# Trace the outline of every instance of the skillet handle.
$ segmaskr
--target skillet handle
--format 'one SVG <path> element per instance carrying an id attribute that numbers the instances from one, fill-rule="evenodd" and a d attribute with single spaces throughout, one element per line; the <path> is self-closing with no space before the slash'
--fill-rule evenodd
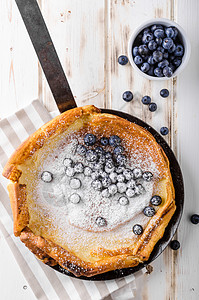
<path id="1" fill-rule="evenodd" d="M 56 51 L 49 33 L 42 15 L 40 9 L 36 0 L 15 0 L 29 35 L 47 80 L 57 105 L 59 110 L 61 113 L 77 106 L 72 93 L 68 82 L 62 67 Z"/>

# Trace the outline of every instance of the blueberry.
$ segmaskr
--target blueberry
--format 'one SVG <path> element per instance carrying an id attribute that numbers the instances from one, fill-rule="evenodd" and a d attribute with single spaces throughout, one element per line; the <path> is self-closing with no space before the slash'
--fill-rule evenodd
<path id="1" fill-rule="evenodd" d="M 143 59 L 146 63 L 148 60 L 149 56 L 148 55 L 144 57 L 143 58 Z"/>
<path id="2" fill-rule="evenodd" d="M 125 180 L 125 176 L 122 174 L 118 174 L 117 179 L 118 182 L 123 183 Z"/>
<path id="3" fill-rule="evenodd" d="M 172 28 L 174 32 L 174 37 L 173 37 L 175 40 L 178 34 L 178 31 L 176 27 L 172 27 Z"/>
<path id="4" fill-rule="evenodd" d="M 118 155 L 124 152 L 124 148 L 120 145 L 116 147 L 115 147 L 113 151 L 115 155 Z"/>
<path id="5" fill-rule="evenodd" d="M 69 158 L 65 158 L 63 162 L 63 163 L 65 167 L 69 167 L 70 166 L 71 167 L 73 162 L 72 159 Z"/>
<path id="6" fill-rule="evenodd" d="M 124 166 L 118 166 L 118 168 L 116 168 L 116 171 L 118 174 L 123 173 L 125 169 Z"/>
<path id="7" fill-rule="evenodd" d="M 170 55 L 169 57 L 169 61 L 172 61 L 176 58 L 175 55 Z"/>
<path id="8" fill-rule="evenodd" d="M 133 56 L 137 56 L 139 54 L 138 50 L 138 46 L 135 46 L 133 49 Z"/>
<path id="9" fill-rule="evenodd" d="M 109 189 L 103 189 L 102 194 L 101 192 L 102 197 L 103 197 L 107 198 L 111 196 L 108 190 Z"/>
<path id="10" fill-rule="evenodd" d="M 154 24 L 151 28 L 152 33 L 153 32 L 157 29 L 163 29 L 163 26 L 159 24 Z"/>
<path id="11" fill-rule="evenodd" d="M 83 173 L 84 171 L 84 166 L 81 162 L 77 162 L 74 166 L 74 169 L 76 173 Z"/>
<path id="12" fill-rule="evenodd" d="M 109 144 L 110 146 L 114 146 L 114 147 L 119 145 L 121 142 L 120 136 L 119 138 L 117 135 L 112 135 L 114 136 L 110 136 L 109 140 Z"/>
<path id="13" fill-rule="evenodd" d="M 168 52 L 164 52 L 163 56 L 166 60 L 167 59 L 169 58 L 169 53 Z"/>
<path id="14" fill-rule="evenodd" d="M 147 73 L 148 75 L 153 76 L 154 76 L 154 67 L 152 65 Z"/>
<path id="15" fill-rule="evenodd" d="M 130 179 L 127 183 L 127 187 L 131 190 L 127 192 L 127 197 L 128 195 L 128 194 L 132 194 L 131 188 L 134 192 L 135 193 L 134 189 L 135 190 L 136 183 L 134 179 Z"/>
<path id="16" fill-rule="evenodd" d="M 92 181 L 91 186 L 96 190 L 101 191 L 102 187 L 102 184 L 100 180 L 96 179 Z"/>
<path id="17" fill-rule="evenodd" d="M 144 96 L 141 101 L 142 101 L 143 104 L 148 105 L 150 102 L 151 104 L 151 97 L 147 96 Z"/>
<path id="18" fill-rule="evenodd" d="M 157 44 L 157 45 L 161 45 L 162 43 L 162 38 L 156 38 L 155 40 Z"/>
<path id="19" fill-rule="evenodd" d="M 123 100 L 127 102 L 129 102 L 133 99 L 133 95 L 131 91 L 125 91 L 122 96 Z"/>
<path id="20" fill-rule="evenodd" d="M 143 35 L 146 34 L 150 32 L 150 28 L 145 28 L 143 32 Z"/>
<path id="21" fill-rule="evenodd" d="M 108 145 L 109 141 L 109 139 L 105 137 L 102 137 L 100 140 L 101 145 L 106 146 Z"/>
<path id="22" fill-rule="evenodd" d="M 167 38 L 164 39 L 162 44 L 163 48 L 167 50 L 172 48 L 174 43 L 173 44 L 173 40 L 172 39 L 167 37 Z"/>
<path id="23" fill-rule="evenodd" d="M 160 92 L 161 97 L 165 98 L 169 96 L 169 92 L 168 89 L 162 89 Z"/>
<path id="24" fill-rule="evenodd" d="M 131 198 L 135 196 L 135 190 L 131 188 L 128 188 L 126 191 L 126 193 L 127 197 Z"/>
<path id="25" fill-rule="evenodd" d="M 169 38 L 173 38 L 175 34 L 175 33 L 172 27 L 167 27 L 165 30 L 166 36 Z"/>
<path id="26" fill-rule="evenodd" d="M 88 150 L 86 153 L 86 157 L 87 161 L 92 162 L 98 161 L 97 160 L 98 156 L 96 152 L 93 150 Z"/>
<path id="27" fill-rule="evenodd" d="M 141 225 L 137 224 L 133 226 L 133 230 L 134 234 L 139 235 L 141 235 L 143 233 L 143 229 Z"/>
<path id="28" fill-rule="evenodd" d="M 141 56 L 137 55 L 136 57 L 135 55 L 134 61 L 136 65 L 138 65 L 142 63 L 143 62 L 143 58 L 142 60 Z"/>
<path id="29" fill-rule="evenodd" d="M 182 45 L 178 44 L 177 46 L 176 44 L 176 50 L 175 48 L 174 55 L 177 56 L 182 56 L 184 52 L 184 49 Z"/>
<path id="30" fill-rule="evenodd" d="M 126 65 L 128 63 L 128 59 L 127 56 L 121 55 L 120 57 L 119 55 L 118 62 L 120 65 Z"/>
<path id="31" fill-rule="evenodd" d="M 149 56 L 147 61 L 149 61 L 147 62 L 151 65 L 154 65 L 156 62 L 153 57 L 154 56 Z"/>
<path id="32" fill-rule="evenodd" d="M 114 168 L 114 164 L 113 160 L 108 160 L 107 162 L 106 160 L 106 164 L 105 167 L 109 169 L 113 169 Z M 108 173 L 110 173 L 109 171 Z"/>
<path id="33" fill-rule="evenodd" d="M 87 176 L 91 176 L 92 172 L 92 169 L 90 167 L 86 166 L 84 169 L 84 175 Z"/>
<path id="34" fill-rule="evenodd" d="M 158 62 L 162 61 L 163 57 L 163 53 L 160 51 L 157 50 L 153 52 L 153 57 L 156 62 Z"/>
<path id="35" fill-rule="evenodd" d="M 126 162 L 126 156 L 122 154 L 120 154 L 116 156 L 116 160 L 117 164 L 122 165 L 124 165 Z"/>
<path id="36" fill-rule="evenodd" d="M 169 65 L 169 64 L 168 60 L 165 59 L 163 60 L 162 61 L 158 63 L 158 67 L 160 68 L 164 68 L 164 67 Z"/>
<path id="37" fill-rule="evenodd" d="M 117 186 L 115 184 L 111 184 L 108 188 L 108 190 L 110 194 L 111 195 L 112 195 L 116 194 L 118 190 L 117 191 Z"/>
<path id="38" fill-rule="evenodd" d="M 137 168 L 134 168 L 132 172 L 133 176 L 134 179 L 138 179 L 138 178 L 142 177 L 142 170 L 140 168 L 136 167 Z"/>
<path id="39" fill-rule="evenodd" d="M 173 75 L 173 71 L 171 67 L 169 66 L 167 66 L 163 68 L 163 75 L 166 77 L 171 77 Z"/>
<path id="40" fill-rule="evenodd" d="M 80 202 L 81 198 L 79 194 L 75 193 L 73 194 L 71 194 L 69 198 L 69 201 L 74 204 L 78 204 Z"/>
<path id="41" fill-rule="evenodd" d="M 84 156 L 85 155 L 87 150 L 85 146 L 83 145 L 78 145 L 77 148 L 77 153 L 80 155 Z"/>
<path id="42" fill-rule="evenodd" d="M 102 181 L 102 186 L 106 188 L 112 184 L 112 182 L 109 176 L 107 176 L 103 178 Z"/>
<path id="43" fill-rule="evenodd" d="M 178 57 L 173 60 L 173 64 L 175 67 L 179 67 L 181 65 L 182 61 L 182 59 Z"/>
<path id="44" fill-rule="evenodd" d="M 143 43 L 146 44 L 150 42 L 152 40 L 153 40 L 154 37 L 152 33 L 150 32 L 146 32 L 148 33 L 144 33 L 142 40 Z"/>
<path id="45" fill-rule="evenodd" d="M 127 169 L 124 170 L 123 175 L 125 176 L 126 180 L 130 180 L 132 177 L 132 171 L 131 170 L 127 168 Z"/>
<path id="46" fill-rule="evenodd" d="M 165 50 L 162 46 L 158 46 L 157 49 L 159 51 L 163 53 L 165 52 Z"/>
<path id="47" fill-rule="evenodd" d="M 169 129 L 166 127 L 161 127 L 160 132 L 162 135 L 167 135 L 169 133 Z"/>
<path id="48" fill-rule="evenodd" d="M 112 153 L 108 151 L 105 153 L 105 157 L 107 161 L 108 160 L 112 159 Z"/>
<path id="49" fill-rule="evenodd" d="M 151 198 L 150 203 L 155 206 L 159 206 L 162 202 L 162 198 L 159 196 L 157 195 L 155 195 Z"/>
<path id="50" fill-rule="evenodd" d="M 179 241 L 175 240 L 174 240 L 170 242 L 170 246 L 172 250 L 178 250 L 180 248 L 180 244 Z"/>
<path id="51" fill-rule="evenodd" d="M 88 146 L 94 145 L 96 141 L 96 136 L 92 134 L 88 133 L 84 138 L 84 143 Z"/>
<path id="52" fill-rule="evenodd" d="M 158 67 L 154 69 L 154 72 L 155 76 L 159 77 L 163 77 L 162 69 Z"/>
<path id="53" fill-rule="evenodd" d="M 151 51 L 156 49 L 157 48 L 157 44 L 154 40 L 150 40 L 152 41 L 149 41 L 148 45 L 148 49 L 151 50 Z"/>
<path id="54" fill-rule="evenodd" d="M 44 171 L 41 175 L 42 182 L 43 181 L 47 183 L 51 182 L 53 179 L 53 174 L 52 173 L 48 171 Z"/>
<path id="55" fill-rule="evenodd" d="M 197 214 L 195 214 L 191 216 L 191 222 L 194 224 L 199 224 L 199 215 Z"/>
<path id="56" fill-rule="evenodd" d="M 112 182 L 112 183 L 116 183 L 118 174 L 115 172 L 111 172 L 109 176 Z"/>
<path id="57" fill-rule="evenodd" d="M 153 217 L 155 214 L 155 209 L 152 207 L 150 206 L 148 206 L 144 208 L 143 212 L 145 216 L 149 217 Z"/>
<path id="58" fill-rule="evenodd" d="M 149 109 L 152 113 L 153 112 L 157 110 L 157 104 L 155 103 L 150 103 L 149 105 Z"/>
<path id="59" fill-rule="evenodd" d="M 105 152 L 103 148 L 99 146 L 95 148 L 96 153 L 100 156 L 103 156 L 101 155 L 105 154 Z"/>
<path id="60" fill-rule="evenodd" d="M 94 222 L 100 227 L 102 227 L 107 225 L 107 223 L 106 219 L 105 219 L 102 217 L 97 217 L 96 221 Z"/>
<path id="61" fill-rule="evenodd" d="M 125 183 L 123 182 L 119 182 L 115 185 L 117 185 L 118 192 L 121 194 L 126 192 L 127 187 Z"/>
<path id="62" fill-rule="evenodd" d="M 150 65 L 146 62 L 144 62 L 141 67 L 141 71 L 145 73 L 148 71 L 149 71 L 150 67 Z"/>
<path id="63" fill-rule="evenodd" d="M 175 51 L 176 47 L 176 45 L 174 43 L 173 46 L 169 49 L 168 50 L 169 53 L 173 53 Z"/>
<path id="64" fill-rule="evenodd" d="M 165 34 L 163 29 L 156 29 L 154 32 L 154 36 L 157 38 L 164 38 Z"/>
<path id="65" fill-rule="evenodd" d="M 148 55 L 149 51 L 148 47 L 145 45 L 140 45 L 138 51 L 140 55 L 144 57 L 144 56 Z"/>
<path id="66" fill-rule="evenodd" d="M 70 181 L 70 187 L 73 189 L 79 189 L 81 186 L 81 181 L 77 178 L 72 178 Z"/>
<path id="67" fill-rule="evenodd" d="M 171 69 L 173 73 L 175 73 L 173 72 L 177 69 L 176 68 L 173 64 L 174 63 L 170 63 L 169 66 Z"/>
<path id="68" fill-rule="evenodd" d="M 120 205 L 124 206 L 129 204 L 129 201 L 127 197 L 123 196 L 118 199 L 120 200 L 118 200 Z"/>
<path id="69" fill-rule="evenodd" d="M 74 176 L 75 172 L 74 168 L 69 166 L 69 167 L 66 168 L 65 172 L 67 176 L 72 177 Z"/>
<path id="70" fill-rule="evenodd" d="M 149 180 L 150 182 L 153 176 L 153 174 L 151 172 L 147 171 L 143 173 L 143 178 L 144 180 L 149 182 Z"/>

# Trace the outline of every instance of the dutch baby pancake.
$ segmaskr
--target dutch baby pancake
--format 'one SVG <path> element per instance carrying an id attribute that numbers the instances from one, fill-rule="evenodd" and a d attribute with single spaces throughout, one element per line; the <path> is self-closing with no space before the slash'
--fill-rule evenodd
<path id="1" fill-rule="evenodd" d="M 103 113 L 97 108 L 93 106 L 85 106 L 70 110 L 58 116 L 43 126 L 26 140 L 13 154 L 4 168 L 3 175 L 10 180 L 8 187 L 14 222 L 14 233 L 43 262 L 52 265 L 58 264 L 78 276 L 83 275 L 88 277 L 112 270 L 137 266 L 141 262 L 147 261 L 155 245 L 163 235 L 166 227 L 175 211 L 175 194 L 167 157 L 152 135 L 141 127 L 124 119 L 114 115 Z"/>

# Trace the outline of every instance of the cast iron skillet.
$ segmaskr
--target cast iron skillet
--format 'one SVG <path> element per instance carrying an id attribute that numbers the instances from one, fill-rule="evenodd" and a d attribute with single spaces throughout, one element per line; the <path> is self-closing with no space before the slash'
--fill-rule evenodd
<path id="1" fill-rule="evenodd" d="M 134 273 L 140 270 L 157 258 L 164 250 L 168 246 L 174 235 L 179 225 L 183 210 L 184 196 L 184 190 L 183 179 L 180 167 L 175 157 L 173 152 L 165 140 L 161 137 L 159 133 L 150 126 L 141 120 L 131 115 L 121 112 L 113 110 L 106 109 L 102 109 L 102 112 L 116 115 L 136 124 L 141 126 L 150 132 L 156 140 L 157 142 L 163 149 L 170 162 L 170 169 L 173 181 L 175 192 L 176 211 L 173 216 L 165 230 L 164 236 L 158 242 L 155 246 L 150 256 L 149 260 L 137 266 L 132 268 L 128 268 L 120 269 L 97 275 L 90 277 L 80 276 L 78 278 L 86 280 L 107 280 L 114 279 L 129 275 Z M 76 278 L 77 277 L 70 272 L 64 269 L 58 265 L 57 265 L 52 268 L 60 272 Z"/>
<path id="2" fill-rule="evenodd" d="M 55 100 L 60 112 L 63 112 L 77 106 L 73 96 L 69 85 L 50 36 L 47 28 L 36 0 L 15 0 L 16 2 L 38 57 Z M 177 208 L 169 224 L 166 228 L 163 238 L 155 245 L 153 252 L 152 252 L 148 261 L 135 267 L 117 270 L 90 277 L 81 276 L 77 278 L 87 280 L 105 280 L 114 279 L 129 275 L 141 269 L 158 257 L 168 245 L 172 239 L 175 232 L 176 231 L 180 221 L 183 209 L 184 195 L 184 190 L 182 174 L 178 163 L 171 149 L 162 137 L 151 127 L 139 119 L 126 113 L 108 109 L 102 109 L 102 112 L 108 113 L 116 115 L 141 126 L 147 130 L 153 135 L 157 142 L 163 149 L 169 160 L 170 164 L 170 168 L 176 195 L 175 199 Z M 76 278 L 73 274 L 57 265 L 52 268 L 62 273 Z"/>

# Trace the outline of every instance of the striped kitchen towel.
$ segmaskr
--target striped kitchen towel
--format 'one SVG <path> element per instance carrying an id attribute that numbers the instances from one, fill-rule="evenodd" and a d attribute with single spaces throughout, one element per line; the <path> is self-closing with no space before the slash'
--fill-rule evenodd
<path id="1" fill-rule="evenodd" d="M 0 178 L 0 191 L 1 195 L 0 208 L 0 228 L 4 237 L 14 256 L 16 261 L 34 294 L 36 299 L 48 300 L 54 300 L 58 299 L 65 300 L 98 300 L 102 299 L 111 300 L 126 300 L 134 298 L 135 282 L 135 275 L 130 275 L 121 279 L 102 281 L 87 281 L 76 279 L 60 273 L 47 266 L 41 262 L 20 242 L 19 238 L 14 237 L 13 232 L 12 214 L 6 186 L 8 182 L 2 175 Z M 49 121 L 52 117 L 42 104 L 38 100 L 34 100 L 30 105 L 11 116 L 0 121 L 0 170 L 2 174 L 3 168 L 9 157 L 19 144 L 31 134 L 45 123 Z"/>

